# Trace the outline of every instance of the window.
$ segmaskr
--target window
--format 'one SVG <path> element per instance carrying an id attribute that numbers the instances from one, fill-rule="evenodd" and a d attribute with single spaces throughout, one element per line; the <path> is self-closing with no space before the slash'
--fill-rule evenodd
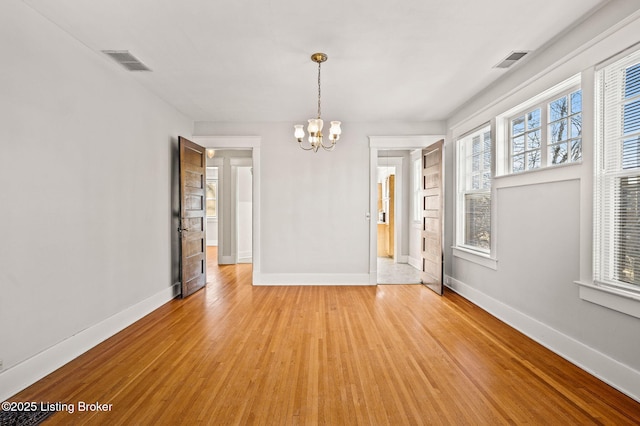
<path id="1" fill-rule="evenodd" d="M 207 217 L 212 218 L 217 217 L 217 180 L 207 180 L 206 191 L 206 205 Z"/>
<path id="2" fill-rule="evenodd" d="M 580 161 L 582 158 L 582 90 L 578 90 L 569 94 L 556 99 L 549 103 L 548 108 L 549 119 L 548 130 L 549 139 L 548 148 L 548 165 L 552 165 Z"/>
<path id="3" fill-rule="evenodd" d="M 497 118 L 498 133 L 503 138 L 498 150 L 497 175 L 514 174 L 562 164 L 581 162 L 582 158 L 582 95 L 579 74 L 536 96 L 525 104 L 515 108 Z"/>
<path id="4" fill-rule="evenodd" d="M 458 185 L 457 204 L 457 246 L 485 253 L 489 253 L 491 245 L 491 163 L 492 159 L 491 146 L 491 134 L 490 127 L 486 126 L 459 140 L 457 144 Z"/>
<path id="5" fill-rule="evenodd" d="M 207 167 L 206 178 L 206 190 L 205 194 L 206 210 L 206 214 L 208 218 L 213 219 L 217 218 L 217 203 L 218 181 L 218 167 Z"/>
<path id="6" fill-rule="evenodd" d="M 597 126 L 595 213 L 594 276 L 597 283 L 639 291 L 640 287 L 640 52 L 636 52 L 598 71 L 597 78 L 596 104 L 598 121 Z"/>
<path id="7" fill-rule="evenodd" d="M 542 138 L 541 121 L 541 109 L 537 108 L 521 116 L 511 119 L 510 126 L 511 168 L 512 172 L 517 172 L 539 168 L 541 164 L 541 150 L 542 146 L 541 142 Z"/>

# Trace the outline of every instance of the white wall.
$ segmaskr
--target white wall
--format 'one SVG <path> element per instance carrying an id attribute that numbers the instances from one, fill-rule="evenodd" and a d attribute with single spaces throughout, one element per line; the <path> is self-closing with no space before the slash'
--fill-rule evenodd
<path id="1" fill-rule="evenodd" d="M 238 262 L 251 262 L 252 256 L 252 167 L 237 167 L 237 195 L 238 199 L 237 214 L 238 248 Z"/>
<path id="2" fill-rule="evenodd" d="M 555 170 L 544 170 L 520 176 L 494 179 L 496 227 L 492 229 L 492 237 L 497 239 L 497 270 L 452 255 L 450 249 L 446 254 L 446 272 L 454 289 L 572 361 L 635 398 L 640 400 L 640 319 L 582 300 L 575 282 L 582 279 L 591 279 L 591 221 L 594 129 L 593 124 L 593 66 L 635 43 L 640 42 L 640 13 L 623 22 L 640 7 L 640 3 L 614 0 L 554 44 L 550 49 L 532 58 L 501 81 L 478 96 L 450 119 L 447 143 L 447 182 L 454 182 L 454 141 L 457 136 L 487 122 L 499 114 L 577 73 L 582 73 L 584 108 L 583 163 Z M 453 246 L 453 201 L 456 188 L 451 184 L 446 187 L 447 206 L 446 247 Z M 624 25 L 607 30 L 621 20 Z"/>
<path id="3" fill-rule="evenodd" d="M 207 218 L 207 226 L 206 230 L 207 246 L 218 246 L 218 218 Z"/>
<path id="4" fill-rule="evenodd" d="M 261 259 L 260 284 L 369 284 L 369 221 L 366 216 L 369 211 L 369 135 L 406 135 L 443 133 L 443 123 L 343 123 L 343 133 L 334 152 L 320 151 L 316 153 L 301 150 L 293 137 L 293 123 L 222 123 L 196 122 L 194 130 L 195 135 L 261 135 L 261 235 L 259 235 Z"/>
<path id="5" fill-rule="evenodd" d="M 126 71 L 72 38 L 18 0 L 0 1 L 0 49 L 4 58 L 0 67 L 0 174 L 2 207 L 0 213 L 0 354 L 5 370 L 0 375 L 0 401 L 114 332 L 173 297 L 172 251 L 175 241 L 172 211 L 175 207 L 172 189 L 177 170 L 175 164 L 177 135 L 190 136 L 192 124 L 187 118 L 140 86 Z M 97 335 L 87 331 L 100 324 L 105 325 Z M 78 336 L 83 336 L 83 343 L 76 346 Z M 47 355 L 53 352 L 56 358 L 55 362 Z"/>

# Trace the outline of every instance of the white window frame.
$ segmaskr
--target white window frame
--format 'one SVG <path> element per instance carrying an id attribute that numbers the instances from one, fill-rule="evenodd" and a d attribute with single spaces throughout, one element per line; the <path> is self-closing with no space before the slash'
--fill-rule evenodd
<path id="1" fill-rule="evenodd" d="M 501 114 L 496 117 L 496 130 L 495 135 L 497 141 L 495 150 L 496 166 L 494 177 L 513 176 L 578 164 L 582 164 L 582 159 L 558 164 L 548 164 L 548 149 L 549 145 L 548 136 L 548 108 L 549 104 L 561 97 L 566 96 L 581 89 L 581 77 L 579 73 L 545 91 Z M 513 156 L 511 138 L 511 120 L 526 114 L 540 108 L 540 119 L 541 145 L 540 150 L 541 158 L 539 167 L 516 172 L 512 172 L 512 162 Z M 583 99 L 582 112 L 583 115 L 585 107 Z M 585 144 L 583 135 L 581 145 Z"/>
<path id="2" fill-rule="evenodd" d="M 556 167 L 563 164 L 581 163 L 582 159 L 582 154 L 578 160 L 572 160 L 570 154 L 566 162 L 553 164 L 549 158 L 549 148 L 559 143 L 551 143 L 549 139 L 549 129 L 551 125 L 549 110 L 552 103 L 560 98 L 567 97 L 576 92 L 581 91 L 580 85 L 578 84 L 560 92 L 555 93 L 541 102 L 530 106 L 512 115 L 508 118 L 506 123 L 507 133 L 506 141 L 509 152 L 507 170 L 509 174 L 521 173 L 527 171 L 532 171 L 548 167 Z M 525 126 L 528 122 L 528 115 L 536 110 L 540 110 L 540 114 L 539 125 L 533 131 L 540 131 L 540 147 L 537 149 L 525 149 L 524 171 L 513 171 L 513 160 L 514 156 L 511 130 L 512 128 L 512 121 L 520 116 L 524 116 L 525 122 Z M 532 168 L 528 168 L 527 155 L 535 150 L 540 152 L 540 161 L 538 167 Z M 566 132 L 568 137 L 562 143 L 567 143 L 569 151 L 571 150 L 570 144 L 573 138 L 570 137 L 570 133 L 571 125 L 569 124 Z M 582 115 L 582 107 L 579 113 L 571 113 L 564 118 L 570 123 L 571 118 L 579 114 Z M 525 128 L 522 134 L 526 142 L 526 135 L 531 132 Z M 580 138 L 582 147 L 582 135 Z"/>
<path id="3" fill-rule="evenodd" d="M 593 226 L 593 277 L 592 282 L 577 281 L 580 286 L 580 298 L 635 317 L 640 318 L 640 285 L 629 284 L 613 279 L 608 270 L 608 264 L 602 263 L 613 261 L 610 254 L 615 245 L 615 238 L 608 237 L 607 232 L 612 233 L 616 232 L 611 222 L 603 219 L 603 215 L 611 209 L 615 209 L 616 204 L 607 203 L 605 197 L 615 189 L 615 183 L 608 183 L 610 179 L 627 175 L 640 176 L 640 168 L 623 170 L 622 168 L 604 169 L 604 152 L 605 146 L 611 148 L 611 141 L 608 137 L 609 128 L 606 127 L 607 117 L 601 101 L 605 96 L 603 82 L 603 74 L 609 66 L 620 69 L 640 63 L 640 49 L 633 51 L 626 51 L 596 67 L 595 84 L 595 113 L 594 192 L 593 213 L 594 217 Z M 616 110 L 616 117 L 622 111 Z M 615 139 L 620 136 L 614 132 Z"/>
<path id="4" fill-rule="evenodd" d="M 492 234 L 494 213 L 492 192 L 493 162 L 493 149 L 494 145 L 493 136 L 491 125 L 487 123 L 458 138 L 456 142 L 456 168 L 457 172 L 456 185 L 456 220 L 455 243 L 453 254 L 471 261 L 477 261 L 473 256 L 480 256 L 486 259 L 490 259 L 494 238 Z M 490 225 L 490 241 L 489 248 L 483 248 L 471 245 L 465 243 L 465 196 L 469 194 L 485 194 L 489 196 L 491 216 Z M 469 189 L 469 181 L 471 178 L 468 171 L 468 159 L 471 157 L 467 151 L 472 148 L 465 145 L 471 145 L 473 138 L 480 136 L 488 132 L 491 134 L 491 142 L 490 146 L 491 152 L 491 159 L 489 168 L 482 167 L 478 173 L 490 172 L 490 184 L 488 188 Z M 482 261 L 477 262 L 495 269 L 495 263 L 491 261 L 489 263 Z M 482 151 L 484 154 L 484 147 Z"/>

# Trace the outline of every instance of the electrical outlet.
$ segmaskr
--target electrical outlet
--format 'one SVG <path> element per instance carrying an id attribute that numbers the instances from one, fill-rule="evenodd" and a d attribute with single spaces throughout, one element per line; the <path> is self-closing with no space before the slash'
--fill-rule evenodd
<path id="1" fill-rule="evenodd" d="M 450 283 L 450 277 L 446 277 L 445 280 L 445 282 L 448 286 Z"/>

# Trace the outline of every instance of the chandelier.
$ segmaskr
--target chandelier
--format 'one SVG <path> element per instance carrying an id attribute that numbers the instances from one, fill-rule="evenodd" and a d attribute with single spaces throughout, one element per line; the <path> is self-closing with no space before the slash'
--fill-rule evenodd
<path id="1" fill-rule="evenodd" d="M 304 150 L 312 150 L 316 153 L 321 146 L 325 150 L 332 151 L 335 147 L 337 141 L 341 135 L 340 121 L 331 121 L 331 125 L 329 131 L 329 145 L 324 145 L 322 132 L 323 124 L 321 117 L 321 64 L 328 59 L 327 55 L 323 53 L 314 53 L 311 57 L 311 61 L 318 63 L 318 91 L 317 118 L 308 120 L 308 125 L 307 130 L 309 134 L 308 140 L 309 146 L 304 146 L 302 142 L 305 137 L 305 133 L 302 125 L 294 125 L 294 136 L 299 143 L 300 148 Z"/>

